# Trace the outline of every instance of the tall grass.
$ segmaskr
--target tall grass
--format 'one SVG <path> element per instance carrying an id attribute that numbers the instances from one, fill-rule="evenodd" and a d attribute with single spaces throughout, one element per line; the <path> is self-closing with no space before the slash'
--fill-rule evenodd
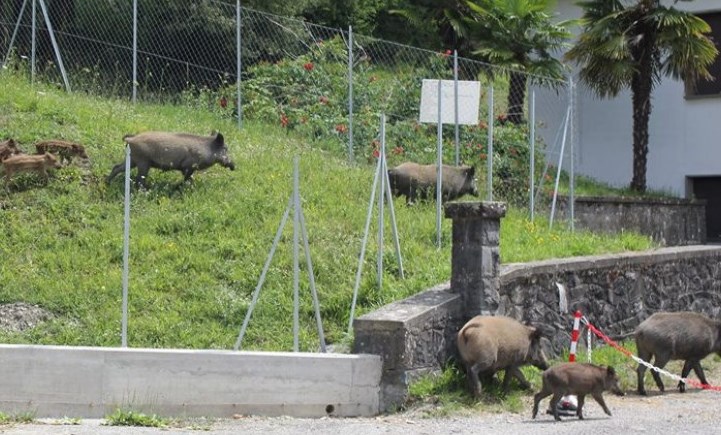
<path id="1" fill-rule="evenodd" d="M 6 70 L 0 73 L 0 138 L 13 137 L 30 153 L 33 141 L 58 138 L 84 143 L 92 162 L 89 169 L 74 167 L 58 170 L 46 186 L 32 175 L 17 176 L 0 193 L 0 303 L 25 302 L 37 304 L 55 313 L 53 320 L 21 333 L 0 332 L 1 342 L 107 346 L 120 345 L 123 218 L 123 184 L 119 177 L 108 186 L 104 181 L 112 166 L 124 160 L 123 135 L 148 130 L 168 130 L 206 134 L 215 129 L 224 133 L 237 169 L 233 172 L 218 166 L 196 174 L 194 183 L 179 187 L 181 173 L 150 170 L 148 191 L 133 191 L 131 209 L 129 327 L 128 344 L 133 347 L 232 348 L 291 193 L 293 156 L 300 155 L 301 193 L 325 331 L 329 343 L 344 340 L 374 169 L 373 165 L 348 165 L 342 146 L 335 152 L 312 149 L 302 140 L 275 126 L 247 124 L 239 131 L 233 121 L 202 110 L 101 99 L 37 84 L 33 85 Z M 371 236 L 358 301 L 358 315 L 450 279 L 450 221 L 443 220 L 443 248 L 435 248 L 435 208 L 432 203 L 408 207 L 397 200 L 396 210 L 406 277 L 399 280 L 389 237 L 383 249 L 386 259 L 382 290 L 375 284 L 376 238 Z M 503 262 L 642 249 L 651 245 L 647 238 L 628 234 L 620 237 L 568 232 L 559 225 L 551 232 L 546 223 L 527 223 L 524 212 L 511 209 L 502 224 L 501 246 Z M 285 229 L 243 343 L 243 349 L 288 350 L 292 349 L 292 224 Z M 317 350 L 318 342 L 305 265 L 301 260 L 301 350 Z"/>

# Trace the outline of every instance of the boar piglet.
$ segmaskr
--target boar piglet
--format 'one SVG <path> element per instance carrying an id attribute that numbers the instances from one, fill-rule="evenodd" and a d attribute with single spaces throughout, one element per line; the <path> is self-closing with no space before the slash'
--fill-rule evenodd
<path id="1" fill-rule="evenodd" d="M 682 378 L 687 378 L 692 368 L 703 385 L 708 385 L 700 361 L 711 353 L 718 353 L 721 357 L 721 322 L 709 318 L 700 313 L 688 312 L 659 312 L 652 315 L 640 324 L 636 329 L 634 333 L 639 358 L 649 363 L 655 358 L 652 364 L 661 369 L 671 360 L 685 360 L 681 375 Z M 639 364 L 637 371 L 638 380 L 637 389 L 639 394 L 646 395 L 644 381 L 646 366 Z M 653 378 L 660 391 L 664 392 L 664 386 L 658 371 L 652 371 Z M 678 388 L 680 392 L 685 392 L 685 385 L 684 381 L 679 381 Z"/>
<path id="2" fill-rule="evenodd" d="M 89 158 L 83 145 L 77 143 L 61 140 L 46 140 L 35 143 L 36 150 L 36 154 L 42 154 L 49 152 L 59 157 L 62 162 L 70 162 L 76 156 L 82 159 L 87 159 Z"/>
<path id="3" fill-rule="evenodd" d="M 506 370 L 503 382 L 503 391 L 507 392 L 509 388 L 511 377 L 515 376 L 523 388 L 528 389 L 530 385 L 520 370 L 521 366 L 531 364 L 542 370 L 549 367 L 540 342 L 541 336 L 540 331 L 536 328 L 524 325 L 513 318 L 502 316 L 476 316 L 466 323 L 457 336 L 457 344 L 460 355 L 465 368 L 469 389 L 474 396 L 479 397 L 481 393 L 482 387 L 479 377 L 490 378 L 499 370 Z"/>
<path id="4" fill-rule="evenodd" d="M 586 394 L 590 394 L 603 409 L 606 414 L 611 416 L 611 412 L 606 405 L 602 396 L 602 391 L 610 391 L 618 395 L 625 395 L 620 388 L 618 377 L 612 367 L 603 367 L 586 363 L 562 363 L 545 370 L 542 376 L 542 390 L 534 396 L 534 403 L 532 417 L 536 418 L 540 402 L 543 398 L 553 395 L 550 404 L 555 420 L 560 421 L 557 404 L 563 396 L 574 395 L 578 396 L 577 415 L 579 419 L 583 419 L 583 408 Z"/>
<path id="5" fill-rule="evenodd" d="M 435 192 L 437 184 L 437 165 L 422 165 L 411 162 L 407 162 L 388 170 L 389 182 L 392 193 L 396 196 L 405 195 L 408 204 L 413 203 L 416 198 L 427 199 L 430 192 Z M 442 165 L 442 197 L 444 201 L 449 201 L 466 194 L 478 196 L 478 192 L 475 177 L 475 168 L 471 166 L 458 166 Z"/>
<path id="6" fill-rule="evenodd" d="M 0 162 L 11 156 L 16 155 L 23 154 L 21 150 L 17 147 L 17 143 L 13 139 L 10 139 L 0 142 Z"/>
<path id="7" fill-rule="evenodd" d="M 25 171 L 27 172 L 34 171 L 40 173 L 46 182 L 48 181 L 48 177 L 47 168 L 60 168 L 61 166 L 54 155 L 50 153 L 46 153 L 42 155 L 28 155 L 24 154 L 11 156 L 1 162 L 5 172 L 5 183 L 7 184 L 12 176 L 16 173 Z"/>
<path id="8" fill-rule="evenodd" d="M 131 167 L 137 167 L 136 183 L 146 188 L 146 177 L 151 167 L 163 170 L 179 170 L 184 176 L 184 181 L 189 181 L 195 171 L 205 169 L 217 163 L 234 171 L 235 166 L 228 156 L 228 149 L 220 132 L 210 136 L 200 136 L 189 134 L 165 132 L 146 132 L 135 135 L 127 135 L 123 138 L 130 147 L 131 157 Z M 125 171 L 125 161 L 115 165 L 107 178 L 108 183 L 118 174 Z"/>

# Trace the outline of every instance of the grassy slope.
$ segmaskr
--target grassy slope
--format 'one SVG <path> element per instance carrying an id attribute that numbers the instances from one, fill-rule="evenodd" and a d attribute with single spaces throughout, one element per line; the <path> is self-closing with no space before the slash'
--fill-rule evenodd
<path id="1" fill-rule="evenodd" d="M 147 130 L 170 130 L 205 134 L 215 129 L 224 133 L 236 166 L 234 173 L 218 166 L 196 174 L 194 183 L 175 191 L 181 173 L 151 171 L 149 191 L 132 196 L 129 345 L 135 347 L 232 348 L 291 192 L 292 156 L 301 155 L 301 189 L 324 325 L 329 342 L 343 341 L 346 328 L 374 167 L 348 165 L 341 151 L 322 151 L 274 126 L 247 124 L 240 132 L 232 122 L 208 113 L 172 106 L 138 105 L 66 93 L 39 85 L 34 88 L 7 73 L 0 73 L 0 138 L 13 137 L 29 152 L 34 141 L 59 137 L 85 144 L 93 162 L 89 172 L 76 168 L 60 169 L 47 187 L 31 176 L 20 177 L 0 193 L 0 304 L 21 301 L 39 304 L 57 314 L 56 319 L 24 334 L 0 333 L 0 341 L 83 345 L 116 346 L 120 344 L 123 213 L 123 186 L 120 176 L 108 186 L 102 181 L 112 166 L 124 158 L 122 135 Z M 392 243 L 386 226 L 385 271 L 382 292 L 375 286 L 376 237 L 370 236 L 357 315 L 450 278 L 450 221 L 443 220 L 444 247 L 435 249 L 435 209 L 432 203 L 409 208 L 395 202 L 407 279 L 397 279 Z M 636 236 L 611 237 L 546 229 L 546 224 L 525 222 L 522 212 L 511 210 L 502 227 L 502 257 L 504 262 L 646 248 L 649 240 Z M 242 346 L 246 349 L 290 350 L 292 346 L 292 221 L 288 222 Z M 301 266 L 301 349 L 316 349 L 317 337 L 304 261 Z"/>

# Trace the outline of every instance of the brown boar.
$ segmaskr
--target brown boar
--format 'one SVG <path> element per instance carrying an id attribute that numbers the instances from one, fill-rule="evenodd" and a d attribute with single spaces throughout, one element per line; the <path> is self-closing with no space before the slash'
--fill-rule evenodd
<path id="1" fill-rule="evenodd" d="M 17 147 L 17 143 L 12 139 L 8 139 L 0 143 L 0 162 L 11 156 L 23 154 L 23 152 Z"/>
<path id="2" fill-rule="evenodd" d="M 48 181 L 48 176 L 47 169 L 52 168 L 60 168 L 61 166 L 54 155 L 50 153 L 46 153 L 42 155 L 14 155 L 2 161 L 5 174 L 5 183 L 7 184 L 12 176 L 16 173 L 21 172 L 29 172 L 34 171 L 40 173 L 46 182 Z"/>
<path id="3" fill-rule="evenodd" d="M 480 377 L 488 378 L 493 376 L 498 370 L 506 370 L 503 382 L 503 391 L 508 393 L 511 377 L 515 376 L 523 388 L 528 389 L 530 385 L 520 370 L 521 366 L 531 364 L 542 370 L 549 367 L 540 342 L 541 336 L 540 331 L 536 328 L 524 325 L 513 318 L 501 316 L 476 316 L 466 323 L 457 336 L 457 346 L 465 369 L 469 389 L 474 396 L 479 397 L 482 389 Z"/>
<path id="4" fill-rule="evenodd" d="M 624 395 L 619 385 L 619 379 L 612 367 L 603 367 L 587 363 L 561 363 L 544 371 L 542 375 L 542 389 L 535 395 L 532 416 L 535 420 L 537 415 L 540 401 L 544 398 L 553 395 L 550 404 L 555 420 L 561 421 L 558 410 L 558 403 L 562 397 L 569 395 L 576 395 L 578 399 L 577 412 L 578 419 L 583 419 L 583 408 L 586 394 L 590 394 L 603 409 L 607 415 L 612 416 L 602 396 L 602 391 L 610 391 L 618 395 Z"/>
<path id="5" fill-rule="evenodd" d="M 77 143 L 60 140 L 46 140 L 35 143 L 36 154 L 44 154 L 47 152 L 51 153 L 59 157 L 62 162 L 70 162 L 76 156 L 83 159 L 87 159 L 89 158 L 83 145 Z"/>
<path id="6" fill-rule="evenodd" d="M 405 195 L 408 204 L 413 203 L 416 198 L 426 199 L 431 191 L 435 191 L 437 184 L 437 165 L 422 165 L 411 162 L 406 162 L 394 168 L 389 169 L 388 173 L 391 190 L 395 196 Z M 444 201 L 453 200 L 465 194 L 470 194 L 474 196 L 478 196 L 475 177 L 475 168 L 471 166 L 458 166 L 442 165 L 442 197 Z"/>
<path id="7" fill-rule="evenodd" d="M 709 318 L 700 313 L 692 312 L 659 312 L 652 315 L 641 323 L 634 332 L 635 339 L 639 358 L 649 363 L 654 359 L 652 364 L 661 369 L 671 360 L 685 360 L 681 376 L 686 379 L 692 368 L 703 385 L 708 385 L 700 361 L 711 353 L 718 353 L 721 357 L 721 322 Z M 637 369 L 638 381 L 637 389 L 639 394 L 646 395 L 644 380 L 646 367 L 640 363 Z M 664 392 L 664 386 L 658 371 L 651 370 L 654 380 L 660 391 Z M 685 383 L 679 380 L 678 387 L 680 392 L 685 392 Z"/>
<path id="8" fill-rule="evenodd" d="M 219 133 L 208 136 L 200 136 L 182 133 L 160 132 L 146 132 L 135 135 L 126 135 L 124 139 L 130 147 L 131 155 L 131 167 L 137 167 L 136 184 L 146 187 L 146 177 L 151 167 L 163 170 L 179 170 L 184 176 L 184 181 L 190 180 L 195 171 L 205 169 L 217 163 L 232 170 L 235 168 L 234 163 L 229 158 L 223 136 Z M 108 183 L 118 174 L 125 171 L 125 161 L 115 165 L 107 178 Z"/>

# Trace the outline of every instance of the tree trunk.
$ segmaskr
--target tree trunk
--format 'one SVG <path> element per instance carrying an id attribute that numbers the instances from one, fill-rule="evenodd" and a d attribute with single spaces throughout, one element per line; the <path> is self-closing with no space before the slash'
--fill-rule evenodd
<path id="1" fill-rule="evenodd" d="M 523 73 L 514 71 L 510 73 L 507 114 L 509 121 L 515 124 L 520 124 L 524 122 L 524 104 L 526 89 L 527 76 Z"/>
<path id="2" fill-rule="evenodd" d="M 655 36 L 652 29 L 646 29 L 642 32 L 643 38 L 637 49 L 634 56 L 638 63 L 638 72 L 633 76 L 631 85 L 633 114 L 633 175 L 630 186 L 631 190 L 639 192 L 645 192 L 647 187 L 646 179 L 649 136 L 649 120 L 652 109 L 651 100 L 651 95 L 653 87 L 653 78 L 655 54 Z"/>

